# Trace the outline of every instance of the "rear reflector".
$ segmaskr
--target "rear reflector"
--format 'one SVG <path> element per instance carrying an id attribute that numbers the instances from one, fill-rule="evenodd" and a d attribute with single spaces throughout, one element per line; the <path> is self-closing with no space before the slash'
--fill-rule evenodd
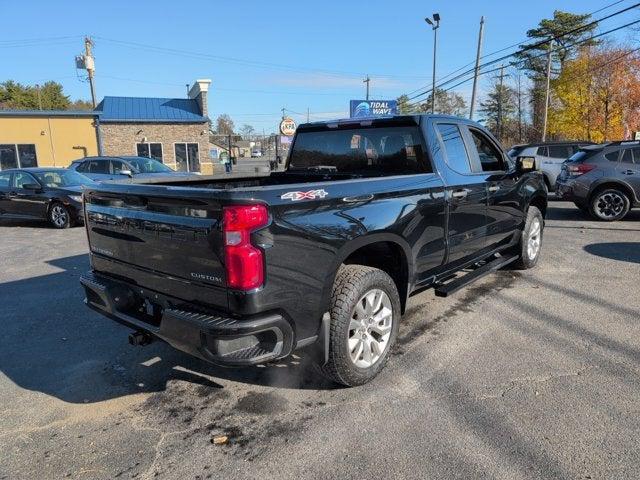
<path id="1" fill-rule="evenodd" d="M 262 250 L 251 244 L 250 234 L 257 229 L 266 226 L 268 222 L 268 212 L 266 207 L 262 205 L 223 206 L 223 229 L 225 245 L 225 263 L 227 283 L 229 288 L 244 290 L 250 290 L 262 286 L 264 282 L 264 264 Z"/>
<path id="2" fill-rule="evenodd" d="M 583 174 L 587 173 L 597 167 L 596 165 L 583 163 L 579 164 L 574 164 L 568 163 L 566 166 L 567 171 L 570 176 L 579 176 Z"/>

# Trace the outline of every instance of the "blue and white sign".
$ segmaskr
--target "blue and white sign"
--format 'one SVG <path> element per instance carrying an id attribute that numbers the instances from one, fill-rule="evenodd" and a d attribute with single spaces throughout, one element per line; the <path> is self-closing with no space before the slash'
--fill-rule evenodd
<path id="1" fill-rule="evenodd" d="M 397 114 L 397 100 L 350 100 L 350 118 L 384 116 Z"/>

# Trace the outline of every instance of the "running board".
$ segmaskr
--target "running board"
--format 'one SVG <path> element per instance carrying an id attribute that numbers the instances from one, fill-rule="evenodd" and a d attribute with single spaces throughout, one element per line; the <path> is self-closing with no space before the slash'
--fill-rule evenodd
<path id="1" fill-rule="evenodd" d="M 500 256 L 459 278 L 443 284 L 437 283 L 435 287 L 435 295 L 439 297 L 446 297 L 456 292 L 464 287 L 481 278 L 517 260 L 518 256 L 513 256 L 506 257 Z"/>

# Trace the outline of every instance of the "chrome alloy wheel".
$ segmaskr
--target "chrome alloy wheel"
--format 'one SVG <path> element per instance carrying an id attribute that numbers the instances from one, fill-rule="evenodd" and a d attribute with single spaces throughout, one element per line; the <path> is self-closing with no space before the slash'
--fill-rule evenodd
<path id="1" fill-rule="evenodd" d="M 52 221 L 57 227 L 61 227 L 65 225 L 67 221 L 68 214 L 65 208 L 60 205 L 54 205 L 51 211 L 51 217 Z"/>
<path id="2" fill-rule="evenodd" d="M 600 216 L 604 218 L 615 218 L 624 210 L 625 206 L 624 198 L 619 194 L 615 192 L 607 192 L 598 197 L 596 204 L 596 208 Z"/>
<path id="3" fill-rule="evenodd" d="M 372 289 L 365 293 L 357 303 L 352 313 L 349 328 L 348 348 L 351 360 L 357 367 L 368 368 L 375 364 L 383 355 L 388 345 L 391 334 L 393 322 L 393 313 L 391 301 L 388 295 L 382 289 Z"/>
<path id="4" fill-rule="evenodd" d="M 541 241 L 541 221 L 537 218 L 533 218 L 529 231 L 529 234 L 527 242 L 527 252 L 529 259 L 535 259 L 540 249 Z"/>

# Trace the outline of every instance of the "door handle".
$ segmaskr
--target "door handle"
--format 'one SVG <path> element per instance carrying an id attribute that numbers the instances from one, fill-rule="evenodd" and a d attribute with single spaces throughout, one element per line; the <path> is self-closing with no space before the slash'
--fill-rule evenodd
<path id="1" fill-rule="evenodd" d="M 468 190 L 466 189 L 460 189 L 452 192 L 452 197 L 458 199 L 462 199 L 466 198 L 468 194 Z"/>
<path id="2" fill-rule="evenodd" d="M 365 195 L 355 196 L 345 197 L 341 200 L 348 203 L 353 203 L 367 201 L 373 199 L 374 195 L 372 194 L 366 194 Z"/>
<path id="3" fill-rule="evenodd" d="M 18 194 L 14 191 L 10 191 L 12 192 L 9 192 L 8 196 L 11 197 L 16 197 L 17 195 Z"/>
<path id="4" fill-rule="evenodd" d="M 492 185 L 488 187 L 489 192 L 496 192 L 500 190 L 500 186 L 498 185 Z"/>
<path id="5" fill-rule="evenodd" d="M 632 175 L 636 173 L 634 170 L 631 170 L 629 169 L 622 172 L 622 173 L 626 175 Z"/>

